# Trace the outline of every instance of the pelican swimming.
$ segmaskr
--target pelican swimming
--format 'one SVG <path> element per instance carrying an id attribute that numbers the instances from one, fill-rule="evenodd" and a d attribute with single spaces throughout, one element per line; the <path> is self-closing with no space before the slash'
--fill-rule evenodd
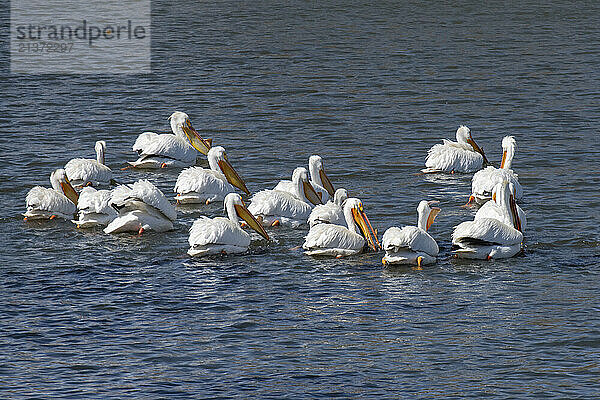
<path id="1" fill-rule="evenodd" d="M 245 206 L 239 194 L 235 193 L 228 193 L 224 200 L 224 208 L 229 218 L 220 217 L 210 218 L 202 216 L 194 222 L 191 228 L 188 241 L 190 246 L 188 253 L 191 256 L 201 256 L 213 254 L 232 254 L 245 252 L 250 244 L 250 235 L 241 228 L 239 218 L 243 219 L 247 224 L 267 240 L 269 240 L 269 236 L 261 225 L 249 211 Z"/>
<path id="2" fill-rule="evenodd" d="M 169 117 L 171 128 L 174 134 L 157 134 L 153 132 L 145 132 L 139 135 L 133 146 L 133 150 L 138 152 L 139 158 L 133 162 L 128 162 L 132 167 L 145 168 L 185 167 L 194 165 L 196 163 L 197 151 L 206 155 L 211 146 L 211 140 L 205 140 L 200 135 L 192 126 L 191 122 L 187 114 L 176 111 Z"/>
<path id="3" fill-rule="evenodd" d="M 512 182 L 506 186 L 501 182 L 496 184 L 492 192 L 492 196 L 491 200 L 485 203 L 477 212 L 474 219 L 489 218 L 497 219 L 506 224 L 515 226 L 511 210 L 514 207 L 520 223 L 521 231 L 525 231 L 527 223 L 526 215 L 520 206 L 514 202 L 514 198 L 515 190 Z M 514 205 L 511 201 L 511 193 L 513 199 Z"/>
<path id="4" fill-rule="evenodd" d="M 427 231 L 433 223 L 437 215 L 441 209 L 437 207 L 430 207 L 439 202 L 435 201 L 421 201 L 417 207 L 418 215 L 418 226 L 405 226 L 401 229 L 397 227 L 392 227 L 386 230 L 382 238 L 382 248 L 387 252 L 382 260 L 384 265 L 395 264 L 416 264 L 418 268 L 425 265 L 434 263 L 439 252 L 439 248 L 436 242 L 433 238 Z"/>
<path id="5" fill-rule="evenodd" d="M 27 210 L 23 215 L 25 221 L 36 219 L 53 219 L 57 217 L 69 220 L 72 219 L 77 209 L 78 195 L 68 179 L 64 169 L 57 169 L 51 173 L 50 180 L 52 188 L 47 188 L 39 186 L 32 187 L 26 197 L 26 204 Z"/>
<path id="6" fill-rule="evenodd" d="M 257 193 L 251 198 L 251 203 L 248 210 L 261 221 L 262 224 L 266 226 L 283 224 L 295 228 L 306 223 L 312 209 L 312 205 L 321 204 L 321 200 L 308 180 L 308 173 L 305 167 L 299 167 L 294 170 L 291 180 L 294 184 L 295 194 L 284 191 L 276 190 L 264 190 Z"/>
<path id="7" fill-rule="evenodd" d="M 510 258 L 521 251 L 523 239 L 522 228 L 516 208 L 514 198 L 508 187 L 508 182 L 503 180 L 501 192 L 503 196 L 508 193 L 508 202 L 499 202 L 503 209 L 500 213 L 502 219 L 483 217 L 464 222 L 455 227 L 452 235 L 453 251 L 457 258 L 482 259 Z"/>
<path id="8" fill-rule="evenodd" d="M 315 225 L 322 223 L 328 223 L 336 225 L 341 225 L 345 224 L 345 219 L 343 209 L 343 204 L 347 197 L 347 190 L 339 187 L 334 194 L 333 201 L 329 200 L 326 204 L 316 205 L 309 215 L 308 222 L 311 228 Z"/>
<path id="9" fill-rule="evenodd" d="M 356 198 L 350 198 L 345 201 L 344 212 L 346 226 L 327 224 L 318 224 L 310 228 L 302 247 L 307 255 L 341 257 L 361 253 L 366 245 L 374 251 L 379 250 L 379 243 L 376 235 L 364 211 L 362 202 Z"/>
<path id="10" fill-rule="evenodd" d="M 502 141 L 503 154 L 501 164 L 499 169 L 489 166 L 475 173 L 472 178 L 472 192 L 466 205 L 471 205 L 474 201 L 478 204 L 482 204 L 491 199 L 492 190 L 496 184 L 500 183 L 505 179 L 514 186 L 515 192 L 513 193 L 517 201 L 521 199 L 523 195 L 523 190 L 518 180 L 518 175 L 513 172 L 511 167 L 516 148 L 516 141 L 513 136 L 505 136 Z"/>
<path id="11" fill-rule="evenodd" d="M 109 185 L 112 178 L 112 172 L 110 168 L 105 165 L 105 161 L 106 141 L 96 141 L 95 146 L 96 156 L 97 156 L 96 160 L 80 158 L 71 159 L 64 167 L 68 178 L 73 186 L 80 187 L 89 185 L 94 186 L 102 185 L 106 186 Z"/>
<path id="12" fill-rule="evenodd" d="M 313 155 L 309 157 L 309 164 L 310 182 L 321 199 L 323 203 L 327 202 L 334 193 L 334 188 L 324 170 L 323 161 L 321 157 L 317 155 Z M 275 186 L 274 190 L 279 190 L 288 192 L 294 194 L 294 189 L 295 190 L 293 182 L 289 180 L 282 180 Z"/>
<path id="13" fill-rule="evenodd" d="M 117 217 L 118 213 L 111 205 L 112 190 L 97 190 L 92 187 L 85 187 L 80 193 L 77 207 L 78 209 L 78 220 L 71 220 L 79 228 L 90 228 L 96 226 L 106 226 Z"/>
<path id="14" fill-rule="evenodd" d="M 192 167 L 185 169 L 179 174 L 174 190 L 177 194 L 175 198 L 178 203 L 207 203 L 223 200 L 227 194 L 235 191 L 234 186 L 238 188 L 247 194 L 250 194 L 244 182 L 239 176 L 228 161 L 224 148 L 220 146 L 216 146 L 211 148 L 208 152 L 207 156 L 210 169 L 198 167 Z"/>
<path id="15" fill-rule="evenodd" d="M 147 180 L 140 180 L 131 185 L 121 185 L 113 190 L 111 202 L 111 206 L 117 210 L 119 214 L 104 230 L 105 233 L 137 232 L 140 234 L 147 230 L 162 232 L 173 229 L 173 223 L 176 219 L 176 211 L 166 198 L 162 192 Z"/>
<path id="16" fill-rule="evenodd" d="M 421 170 L 424 173 L 447 172 L 453 173 L 456 172 L 467 173 L 476 171 L 489 163 L 484 153 L 483 149 L 478 146 L 472 138 L 471 132 L 469 128 L 465 126 L 460 126 L 456 132 L 456 143 L 443 138 L 443 144 L 437 144 L 429 149 L 425 164 L 426 168 Z"/>

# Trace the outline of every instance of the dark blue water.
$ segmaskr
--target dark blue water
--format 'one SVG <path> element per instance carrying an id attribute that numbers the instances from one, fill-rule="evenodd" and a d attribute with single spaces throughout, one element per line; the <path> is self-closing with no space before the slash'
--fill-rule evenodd
<path id="1" fill-rule="evenodd" d="M 514 2 L 489 7 L 473 1 L 457 6 L 414 3 L 344 4 L 337 6 L 259 2 L 237 4 L 153 1 L 152 74 L 140 76 L 9 76 L 7 53 L 2 53 L 0 133 L 1 255 L 0 294 L 0 398 L 135 398 L 280 397 L 301 398 L 495 397 L 592 398 L 600 396 L 600 292 L 599 163 L 600 90 L 599 7 L 596 1 L 525 6 Z M 253 246 L 247 255 L 198 260 L 187 257 L 187 230 L 197 215 L 222 215 L 217 205 L 198 210 L 180 209 L 174 232 L 108 236 L 97 230 L 77 230 L 70 222 L 23 223 L 25 193 L 36 184 L 48 185 L 48 174 L 75 156 L 92 156 L 95 140 L 108 141 L 107 162 L 121 182 L 149 178 L 170 194 L 179 171 L 142 172 L 118 170 L 134 156 L 130 146 L 143 130 L 167 131 L 169 115 L 175 110 L 188 112 L 197 130 L 228 150 L 229 158 L 253 192 L 272 186 L 315 153 L 322 155 L 333 184 L 362 199 L 373 225 L 382 233 L 387 227 L 416 223 L 416 206 L 421 199 L 440 199 L 442 211 L 431 231 L 442 249 L 437 264 L 420 271 L 382 269 L 380 252 L 341 260 L 311 259 L 296 249 L 307 231 L 271 230 L 273 242 L 265 247 Z M 459 261 L 450 258 L 450 235 L 454 226 L 474 213 L 459 207 L 469 195 L 470 175 L 436 177 L 419 175 L 428 148 L 443 138 L 452 138 L 459 123 L 468 125 L 492 162 L 499 164 L 501 137 L 514 134 L 519 145 L 513 166 L 524 188 L 528 225 L 523 256 L 495 262 Z"/>

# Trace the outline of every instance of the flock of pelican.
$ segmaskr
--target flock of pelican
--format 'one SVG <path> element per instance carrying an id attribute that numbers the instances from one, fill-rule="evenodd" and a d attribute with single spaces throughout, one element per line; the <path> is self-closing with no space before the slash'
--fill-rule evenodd
<path id="1" fill-rule="evenodd" d="M 417 208 L 417 226 L 392 227 L 386 230 L 380 242 L 365 212 L 363 204 L 359 198 L 350 198 L 343 187 L 336 190 L 325 172 L 322 158 L 316 154 L 309 157 L 308 168 L 298 167 L 292 173 L 291 180 L 282 180 L 274 188 L 260 191 L 251 196 L 248 207 L 236 190 L 250 197 L 250 192 L 230 162 L 224 148 L 212 145 L 212 140 L 203 138 L 193 127 L 187 114 L 175 111 L 169 118 L 173 134 L 141 133 L 132 147 L 139 157 L 124 168 L 157 169 L 177 167 L 182 168 L 174 187 L 174 202 L 198 207 L 215 202 L 223 202 L 227 217 L 210 218 L 203 216 L 194 221 L 189 231 L 189 256 L 244 253 L 251 243 L 251 235 L 243 229 L 249 227 L 265 239 L 270 240 L 267 229 L 281 225 L 296 229 L 308 225 L 309 229 L 302 247 L 307 255 L 343 257 L 367 251 L 385 250 L 383 265 L 407 264 L 419 267 L 436 262 L 439 247 L 428 231 L 440 211 L 437 201 L 421 201 Z M 146 179 L 108 189 L 114 182 L 111 169 L 105 165 L 106 142 L 99 140 L 96 144 L 97 159 L 74 158 L 63 168 L 52 172 L 50 179 L 52 188 L 34 187 L 27 194 L 24 221 L 59 218 L 70 220 L 79 228 L 102 227 L 106 234 L 134 232 L 140 235 L 145 231 L 165 232 L 173 229 L 177 214 L 176 208 L 155 185 Z M 456 132 L 456 142 L 447 140 L 433 146 L 428 152 L 423 173 L 474 173 L 472 180 L 472 192 L 465 207 L 480 206 L 472 221 L 465 221 L 455 227 L 452 236 L 452 253 L 459 258 L 484 259 L 506 258 L 521 252 L 526 219 L 524 212 L 517 204 L 523 193 L 516 174 L 510 169 L 516 148 L 515 138 L 509 135 L 502 140 L 503 153 L 500 168 L 490 166 L 483 150 L 475 142 L 468 127 L 460 126 Z M 195 167 L 199 152 L 207 157 L 209 168 Z"/>

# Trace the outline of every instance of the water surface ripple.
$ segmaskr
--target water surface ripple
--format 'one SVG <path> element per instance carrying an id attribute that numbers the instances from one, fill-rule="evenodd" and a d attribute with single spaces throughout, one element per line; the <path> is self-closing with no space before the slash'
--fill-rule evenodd
<path id="1" fill-rule="evenodd" d="M 405 2 L 323 4 L 259 2 L 241 3 L 162 1 L 153 1 L 152 74 L 140 76 L 10 76 L 5 67 L 1 77 L 0 150 L 1 237 L 0 398 L 61 398 L 268 397 L 313 398 L 484 397 L 599 397 L 600 309 L 599 146 L 598 4 L 593 2 L 495 5 L 467 2 L 459 6 Z M 130 146 L 143 130 L 167 131 L 167 117 L 174 109 L 188 112 L 199 131 L 227 149 L 230 159 L 253 192 L 274 185 L 315 152 L 324 157 L 330 179 L 364 201 L 368 215 L 381 234 L 389 226 L 415 223 L 417 203 L 423 199 L 440 199 L 442 211 L 431 231 L 442 249 L 438 263 L 421 271 L 381 269 L 381 252 L 341 260 L 311 259 L 293 247 L 301 244 L 305 231 L 273 230 L 273 243 L 252 247 L 248 255 L 200 260 L 187 258 L 187 229 L 200 212 L 181 208 L 172 233 L 106 236 L 100 230 L 77 230 L 68 222 L 22 223 L 26 191 L 38 184 L 47 185 L 50 172 L 75 156 L 92 156 L 95 140 L 108 140 L 107 162 L 122 183 L 146 177 L 170 195 L 179 171 L 143 172 L 118 170 L 133 157 Z M 467 200 L 471 176 L 419 176 L 427 149 L 443 138 L 451 138 L 459 124 L 468 124 L 493 163 L 499 164 L 501 138 L 509 133 L 517 137 L 518 149 L 513 166 L 525 190 L 524 208 L 528 218 L 525 255 L 493 263 L 449 259 L 451 228 L 474 213 L 458 207 Z M 211 216 L 223 214 L 218 206 L 209 206 L 201 212 Z"/>

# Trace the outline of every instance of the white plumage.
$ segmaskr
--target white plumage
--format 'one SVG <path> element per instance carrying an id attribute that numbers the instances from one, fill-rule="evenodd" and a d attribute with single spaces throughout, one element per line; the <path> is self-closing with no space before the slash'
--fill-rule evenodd
<path id="1" fill-rule="evenodd" d="M 506 189 L 501 182 L 496 184 L 492 192 L 492 199 L 484 204 L 477 212 L 474 219 L 489 218 L 497 219 L 502 222 L 508 225 L 514 226 L 514 219 L 510 207 L 510 195 L 513 194 L 513 197 L 515 191 L 512 183 L 509 183 Z M 525 213 L 520 206 L 515 203 L 514 206 L 516 209 L 519 219 L 521 227 L 521 231 L 525 231 L 527 225 L 527 221 Z"/>
<path id="2" fill-rule="evenodd" d="M 308 201 L 318 205 L 321 201 L 308 180 L 308 173 L 306 169 L 302 167 L 297 167 L 292 176 L 295 189 L 295 194 L 277 190 L 264 190 L 255 194 L 251 199 L 251 203 L 248 208 L 251 213 L 260 218 L 263 225 L 267 226 L 275 224 L 279 221 L 282 225 L 286 225 L 295 228 L 306 223 L 312 209 L 312 205 Z"/>
<path id="3" fill-rule="evenodd" d="M 229 218 L 217 217 L 215 218 L 201 217 L 195 221 L 190 229 L 190 233 L 188 241 L 190 246 L 188 254 L 192 256 L 199 256 L 224 253 L 230 254 L 241 253 L 246 251 L 251 242 L 250 235 L 241 228 L 238 217 L 243 219 L 268 240 L 269 238 L 264 230 L 243 205 L 241 197 L 235 193 L 230 193 L 225 197 L 224 206 Z"/>
<path id="4" fill-rule="evenodd" d="M 111 202 L 111 206 L 118 210 L 119 214 L 104 230 L 105 233 L 118 233 L 132 231 L 141 233 L 145 230 L 153 230 L 159 232 L 167 231 L 173 229 L 173 223 L 176 219 L 176 211 L 166 198 L 162 192 L 147 180 L 140 180 L 131 185 L 121 185 L 113 190 Z"/>
<path id="5" fill-rule="evenodd" d="M 136 161 L 128 163 L 133 167 L 140 168 L 185 167 L 196 164 L 197 150 L 206 155 L 210 146 L 210 142 L 201 138 L 197 131 L 193 128 L 189 119 L 188 115 L 182 112 L 175 112 L 169 117 L 173 134 L 157 134 L 153 132 L 145 132 L 139 135 L 133 146 L 133 150 L 137 152 L 139 157 Z"/>
<path id="6" fill-rule="evenodd" d="M 453 249 L 456 256 L 462 258 L 487 259 L 512 257 L 520 251 L 523 238 L 521 223 L 517 212 L 516 205 L 507 181 L 503 181 L 494 188 L 495 198 L 482 207 L 483 211 L 472 221 L 466 221 L 455 227 L 452 237 Z M 490 218 L 494 214 L 497 218 Z"/>
<path id="7" fill-rule="evenodd" d="M 326 204 L 320 205 L 316 205 L 309 215 L 308 222 L 311 228 L 315 225 L 323 223 L 329 224 L 340 225 L 346 224 L 343 211 L 343 204 L 347 197 L 347 191 L 342 188 L 336 190 L 333 201 L 329 200 Z"/>
<path id="8" fill-rule="evenodd" d="M 214 254 L 225 252 L 229 254 L 245 252 L 250 244 L 250 235 L 234 224 L 230 219 L 222 217 L 210 218 L 202 216 L 199 219 L 195 220 L 190 230 L 189 241 L 190 248 L 187 253 L 192 256 Z"/>
<path id="9" fill-rule="evenodd" d="M 339 225 L 325 224 L 318 224 L 310 229 L 303 245 L 306 254 L 320 256 L 345 256 L 361 253 L 366 243 L 362 236 L 354 231 L 350 231 L 347 227 Z"/>
<path id="10" fill-rule="evenodd" d="M 118 215 L 117 211 L 111 206 L 112 191 L 108 190 L 97 190 L 92 187 L 86 187 L 80 192 L 78 204 L 78 219 L 71 221 L 80 228 L 90 228 L 96 226 L 106 226 Z"/>
<path id="11" fill-rule="evenodd" d="M 382 261 L 384 265 L 393 264 L 415 264 L 419 266 L 434 263 L 439 252 L 439 248 L 436 242 L 427 231 L 433 222 L 440 209 L 436 207 L 430 207 L 434 202 L 421 201 L 417 207 L 418 215 L 418 226 L 405 226 L 401 228 L 393 227 L 387 229 L 382 238 L 382 246 L 386 253 Z"/>
<path id="12" fill-rule="evenodd" d="M 309 164 L 310 182 L 313 187 L 321 199 L 323 203 L 326 203 L 334 193 L 334 188 L 325 172 L 322 158 L 316 154 L 309 157 Z M 284 191 L 295 195 L 295 188 L 293 182 L 290 180 L 281 180 L 274 188 L 274 190 Z"/>
<path id="13" fill-rule="evenodd" d="M 307 255 L 322 256 L 332 256 L 341 257 L 361 253 L 367 243 L 373 250 L 377 250 L 378 243 L 376 237 L 364 212 L 362 202 L 356 198 L 348 198 L 344 206 L 344 214 L 346 226 L 327 224 L 318 224 L 310 228 L 302 247 Z"/>
<path id="14" fill-rule="evenodd" d="M 476 144 L 472 138 L 470 129 L 465 126 L 460 126 L 456 132 L 457 143 L 444 139 L 442 144 L 437 144 L 429 149 L 425 164 L 426 168 L 421 171 L 425 173 L 444 172 L 458 172 L 467 173 L 476 171 L 482 168 L 483 164 L 488 162 L 482 149 Z"/>
<path id="15" fill-rule="evenodd" d="M 25 220 L 42 219 L 51 219 L 58 217 L 70 220 L 76 212 L 76 207 L 78 195 L 71 185 L 63 168 L 53 171 L 50 177 L 52 188 L 47 188 L 39 186 L 33 187 L 28 193 L 26 197 L 26 204 L 27 210 L 23 215 Z"/>
<path id="16" fill-rule="evenodd" d="M 105 161 L 106 141 L 96 141 L 95 148 L 97 160 L 80 158 L 71 159 L 64 167 L 68 178 L 73 186 L 83 186 L 90 185 L 94 186 L 103 185 L 109 185 L 112 178 L 112 170 L 105 165 Z"/>
<path id="17" fill-rule="evenodd" d="M 178 202 L 183 204 L 192 203 L 208 203 L 223 200 L 227 194 L 235 190 L 232 185 L 228 183 L 222 173 L 199 167 L 190 167 L 183 170 L 178 177 L 174 190 L 178 194 L 174 197 Z"/>
<path id="18" fill-rule="evenodd" d="M 275 223 L 278 219 L 282 225 L 290 226 L 295 228 L 305 223 L 312 209 L 308 203 L 300 200 L 290 193 L 274 190 L 264 190 L 255 194 L 251 199 L 251 203 L 249 209 L 253 215 L 261 216 L 263 225 L 269 226 Z"/>
<path id="19" fill-rule="evenodd" d="M 222 201 L 228 193 L 234 192 L 235 188 L 229 181 L 233 182 L 248 194 L 249 193 L 245 185 L 228 161 L 224 148 L 220 146 L 211 147 L 207 155 L 210 169 L 198 167 L 192 167 L 185 169 L 179 174 L 174 190 L 177 194 L 175 198 L 180 203 L 208 203 L 216 201 Z"/>
<path id="20" fill-rule="evenodd" d="M 452 237 L 452 244 L 457 247 L 454 251 L 455 255 L 460 258 L 479 259 L 506 258 L 512 257 L 520 251 L 523 238 L 522 233 L 510 226 L 503 223 L 496 219 L 488 218 L 483 218 L 472 221 L 467 221 L 460 224 L 455 228 Z"/>
<path id="21" fill-rule="evenodd" d="M 489 166 L 475 173 L 472 179 L 472 189 L 468 205 L 473 201 L 482 204 L 491 199 L 491 193 L 495 185 L 505 180 L 512 184 L 515 190 L 513 194 L 518 202 L 523 196 L 523 190 L 518 180 L 518 175 L 514 173 L 511 168 L 516 148 L 516 141 L 513 136 L 505 136 L 502 141 L 503 154 L 500 168 Z"/>

